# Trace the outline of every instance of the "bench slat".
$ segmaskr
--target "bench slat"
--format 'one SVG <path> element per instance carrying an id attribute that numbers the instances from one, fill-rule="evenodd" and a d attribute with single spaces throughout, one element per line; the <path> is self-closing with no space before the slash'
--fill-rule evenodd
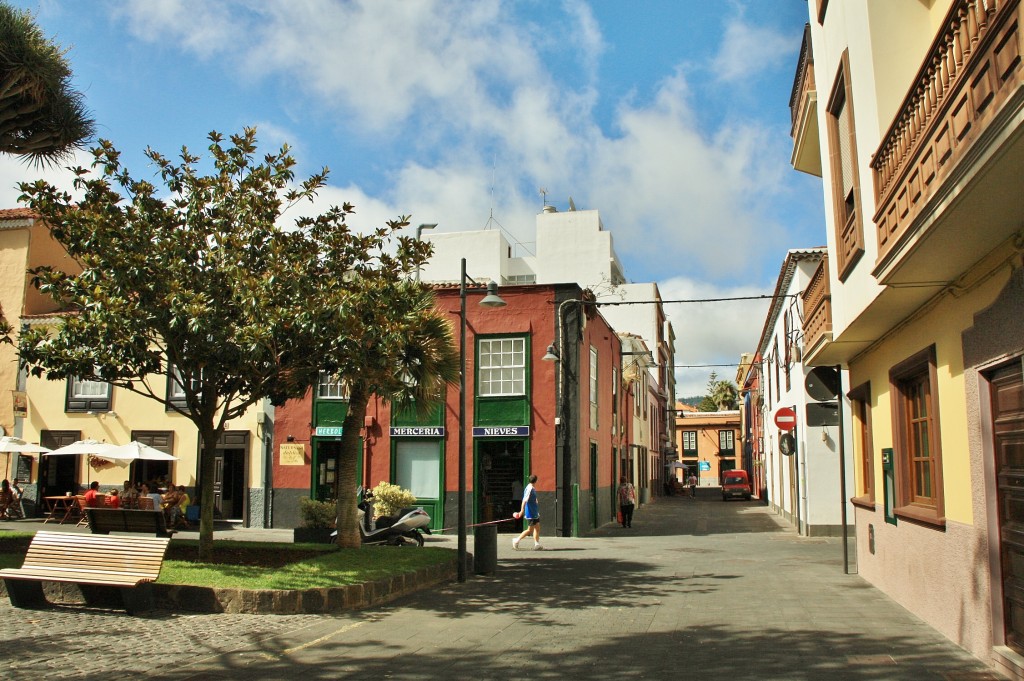
<path id="1" fill-rule="evenodd" d="M 0 573 L 0 577 L 20 579 L 40 579 L 58 581 L 77 581 L 85 583 L 115 582 L 132 584 L 144 581 L 154 581 L 159 576 L 152 573 L 143 573 L 88 571 L 83 571 L 67 569 L 51 569 L 32 566 L 27 568 L 9 569 Z"/>
<path id="2" fill-rule="evenodd" d="M 0 571 L 0 577 L 16 579 L 38 579 L 99 584 L 133 584 L 157 579 L 170 539 L 153 537 L 111 537 L 107 535 L 87 535 L 47 532 L 37 532 L 30 545 L 21 568 Z"/>

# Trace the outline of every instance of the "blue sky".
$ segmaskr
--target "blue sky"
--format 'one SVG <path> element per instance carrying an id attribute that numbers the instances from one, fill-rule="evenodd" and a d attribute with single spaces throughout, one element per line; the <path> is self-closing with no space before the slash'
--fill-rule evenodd
<path id="1" fill-rule="evenodd" d="M 93 0 L 15 0 L 13 4 L 33 10 L 43 31 L 68 49 L 76 81 L 98 123 L 98 136 L 112 140 L 136 178 L 153 173 L 142 153 L 148 145 L 171 157 L 184 145 L 203 152 L 209 130 L 231 133 L 256 124 L 265 149 L 291 145 L 302 177 L 328 166 L 332 175 L 317 208 L 350 201 L 356 208 L 355 227 L 369 229 L 399 215 L 412 215 L 412 223 L 439 223 L 438 231 L 484 229 L 491 215 L 516 239 L 530 247 L 543 186 L 549 203 L 566 210 L 570 195 L 579 209 L 598 209 L 632 282 L 657 281 L 666 300 L 771 294 L 786 249 L 825 245 L 820 180 L 792 171 L 789 100 L 807 8 L 807 0 L 566 0 Z M 677 334 L 677 364 L 731 363 L 758 343 L 767 303 L 718 303 L 667 307 Z M 66 184 L 59 170 L 38 171 L 0 157 L 0 206 L 16 206 L 15 182 L 43 175 Z M 701 393 L 711 368 L 679 369 L 679 396 Z M 732 368 L 716 368 L 721 377 L 732 377 Z"/>

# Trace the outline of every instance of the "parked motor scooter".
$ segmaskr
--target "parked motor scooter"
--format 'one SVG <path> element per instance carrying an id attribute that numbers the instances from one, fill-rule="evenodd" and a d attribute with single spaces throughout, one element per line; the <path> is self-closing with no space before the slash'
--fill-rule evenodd
<path id="1" fill-rule="evenodd" d="M 393 515 L 379 517 L 373 520 L 372 506 L 373 496 L 371 491 L 362 489 L 357 492 L 358 504 L 357 516 L 362 544 L 385 544 L 399 546 L 408 543 L 414 543 L 418 546 L 424 546 L 423 533 L 431 534 L 429 527 L 430 517 L 422 508 L 403 508 Z"/>

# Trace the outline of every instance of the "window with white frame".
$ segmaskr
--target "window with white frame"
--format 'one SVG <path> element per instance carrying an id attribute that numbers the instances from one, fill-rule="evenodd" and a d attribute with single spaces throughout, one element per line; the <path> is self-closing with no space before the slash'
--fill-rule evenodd
<path id="1" fill-rule="evenodd" d="M 516 338 L 478 338 L 478 395 L 483 396 L 504 396 L 525 395 L 526 371 L 526 337 Z"/>
<path id="2" fill-rule="evenodd" d="M 598 349 L 592 346 L 590 349 L 590 379 L 589 383 L 590 389 L 590 425 L 592 429 L 598 429 L 598 396 L 599 392 L 598 375 Z"/>
<path id="3" fill-rule="evenodd" d="M 318 376 L 317 395 L 318 399 L 332 399 L 345 400 L 349 399 L 349 392 L 347 386 L 341 377 L 325 371 L 320 371 Z"/>
<path id="4" fill-rule="evenodd" d="M 170 377 L 168 389 L 168 396 L 169 400 L 177 402 L 183 402 L 186 398 L 184 383 L 184 379 L 180 370 L 177 366 L 172 365 L 170 373 Z M 197 376 L 191 379 L 191 387 L 194 393 L 198 393 L 201 389 L 201 377 Z"/>
<path id="5" fill-rule="evenodd" d="M 75 377 L 72 381 L 72 386 L 71 390 L 73 398 L 89 399 L 106 397 L 109 393 L 110 385 L 104 382 L 90 380 L 79 377 Z"/>
<path id="6" fill-rule="evenodd" d="M 112 402 L 111 393 L 111 385 L 105 382 L 87 379 L 82 377 L 69 377 L 67 383 L 65 408 L 66 412 L 101 412 L 110 411 Z"/>

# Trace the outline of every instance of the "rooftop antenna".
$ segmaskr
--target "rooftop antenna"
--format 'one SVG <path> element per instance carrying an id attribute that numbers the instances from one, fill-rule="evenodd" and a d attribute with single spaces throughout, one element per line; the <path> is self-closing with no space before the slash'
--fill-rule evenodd
<path id="1" fill-rule="evenodd" d="M 541 196 L 543 201 L 542 208 L 547 206 L 546 197 L 548 193 L 548 189 L 541 187 L 538 191 Z"/>

